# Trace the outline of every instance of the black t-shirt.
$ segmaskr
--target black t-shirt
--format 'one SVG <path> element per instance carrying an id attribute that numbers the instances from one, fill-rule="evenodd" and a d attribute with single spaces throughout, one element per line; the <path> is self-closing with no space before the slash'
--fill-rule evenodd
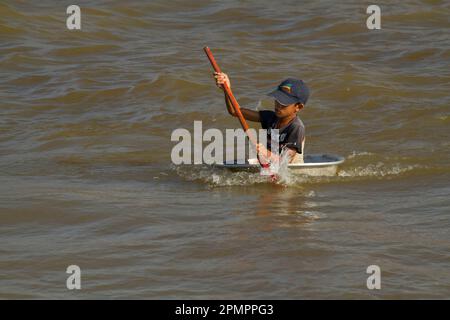
<path id="1" fill-rule="evenodd" d="M 302 146 L 302 142 L 305 137 L 305 128 L 303 123 L 297 116 L 288 125 L 279 129 L 279 148 L 286 147 L 296 150 L 297 153 L 303 153 Z M 275 129 L 278 119 L 274 111 L 264 110 L 259 112 L 261 125 L 263 129 L 267 129 L 267 148 L 271 150 L 271 135 L 270 129 Z"/>

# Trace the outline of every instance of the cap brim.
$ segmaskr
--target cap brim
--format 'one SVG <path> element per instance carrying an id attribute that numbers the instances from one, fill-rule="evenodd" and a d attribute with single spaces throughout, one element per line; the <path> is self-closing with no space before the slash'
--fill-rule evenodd
<path id="1" fill-rule="evenodd" d="M 288 95 L 282 91 L 277 89 L 267 95 L 272 97 L 276 99 L 279 102 L 284 105 L 288 105 L 293 104 L 299 102 L 298 99 L 292 97 Z"/>

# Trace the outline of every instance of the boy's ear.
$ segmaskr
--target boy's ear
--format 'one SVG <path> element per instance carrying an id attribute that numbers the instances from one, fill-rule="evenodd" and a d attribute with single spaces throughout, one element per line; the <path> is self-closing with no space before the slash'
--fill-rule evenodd
<path id="1" fill-rule="evenodd" d="M 304 108 L 304 105 L 302 103 L 298 103 L 296 104 L 298 108 L 298 112 L 299 111 Z"/>

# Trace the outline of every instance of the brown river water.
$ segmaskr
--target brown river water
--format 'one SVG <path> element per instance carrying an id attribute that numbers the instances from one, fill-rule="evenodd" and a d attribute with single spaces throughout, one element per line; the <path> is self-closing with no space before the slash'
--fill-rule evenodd
<path id="1" fill-rule="evenodd" d="M 381 30 L 367 30 L 367 3 L 359 1 L 204 1 L 75 1 L 81 8 L 82 30 L 67 30 L 66 1 L 0 1 L 0 299 L 78 299 L 82 298 L 191 299 L 314 299 L 318 298 L 371 299 L 450 298 L 450 31 L 450 2 L 434 0 L 381 1 Z M 289 76 L 305 79 L 312 92 L 306 108 L 300 112 L 307 133 L 305 153 L 332 153 L 347 158 L 335 177 L 303 178 L 285 183 L 270 183 L 256 174 L 228 172 L 203 166 L 176 166 L 171 163 L 171 132 L 178 127 L 193 131 L 193 120 L 203 120 L 203 128 L 239 128 L 239 122 L 227 114 L 220 90 L 214 84 L 211 67 L 201 48 L 210 46 L 223 70 L 229 74 L 235 94 L 242 106 L 272 108 L 263 95 Z M 66 289 L 67 267 L 74 264 L 81 268 L 81 290 Z M 381 290 L 368 290 L 366 268 L 377 264 L 381 270 Z"/>

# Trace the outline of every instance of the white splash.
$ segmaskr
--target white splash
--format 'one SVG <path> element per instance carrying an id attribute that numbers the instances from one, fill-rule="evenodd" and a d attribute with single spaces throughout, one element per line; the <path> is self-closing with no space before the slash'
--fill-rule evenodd
<path id="1" fill-rule="evenodd" d="M 355 158 L 359 156 L 367 156 L 374 155 L 373 153 L 369 152 L 361 152 L 353 151 L 347 158 L 347 159 L 351 159 Z"/>

